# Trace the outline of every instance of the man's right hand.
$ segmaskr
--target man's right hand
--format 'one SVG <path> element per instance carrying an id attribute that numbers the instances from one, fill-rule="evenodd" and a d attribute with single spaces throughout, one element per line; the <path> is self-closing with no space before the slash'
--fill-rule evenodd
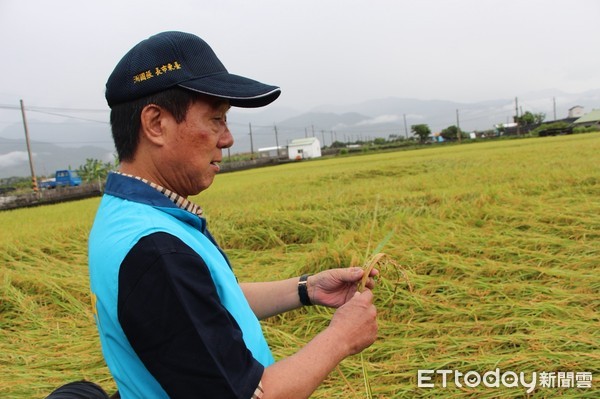
<path id="1" fill-rule="evenodd" d="M 335 312 L 328 328 L 334 330 L 339 339 L 338 343 L 347 345 L 348 355 L 352 355 L 360 352 L 375 342 L 378 330 L 376 317 L 377 313 L 376 309 L 373 303 L 373 294 L 371 290 L 367 289 L 361 293 L 355 293 L 354 297 L 342 306 Z"/>
<path id="2" fill-rule="evenodd" d="M 346 357 L 360 352 L 375 341 L 377 334 L 376 309 L 373 303 L 373 293 L 367 288 L 363 293 L 357 293 L 343 305 L 336 310 L 328 327 L 292 356 L 285 358 L 266 368 L 262 378 L 265 399 L 270 398 L 308 398 L 339 363 Z"/>

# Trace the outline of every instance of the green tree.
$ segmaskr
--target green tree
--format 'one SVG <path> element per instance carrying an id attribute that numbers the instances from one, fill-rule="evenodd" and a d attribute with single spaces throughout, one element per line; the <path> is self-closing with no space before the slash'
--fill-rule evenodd
<path id="1" fill-rule="evenodd" d="M 452 125 L 442 130 L 440 134 L 444 139 L 445 140 L 451 141 L 456 140 L 459 138 L 459 134 L 463 137 L 463 133 L 461 129 L 454 125 Z"/>
<path id="2" fill-rule="evenodd" d="M 77 170 L 78 174 L 84 182 L 93 182 L 102 180 L 105 180 L 109 172 L 116 169 L 117 162 L 103 162 L 97 159 L 87 158 L 85 164 L 80 166 Z"/>
<path id="3" fill-rule="evenodd" d="M 411 131 L 414 135 L 418 137 L 420 142 L 424 143 L 430 135 L 431 131 L 428 125 L 426 124 L 418 124 L 416 125 L 411 125 Z"/>
<path id="4" fill-rule="evenodd" d="M 540 124 L 544 121 L 546 116 L 545 113 L 531 113 L 530 111 L 526 111 L 524 114 L 517 118 L 519 125 L 523 126 L 527 126 L 535 124 Z"/>

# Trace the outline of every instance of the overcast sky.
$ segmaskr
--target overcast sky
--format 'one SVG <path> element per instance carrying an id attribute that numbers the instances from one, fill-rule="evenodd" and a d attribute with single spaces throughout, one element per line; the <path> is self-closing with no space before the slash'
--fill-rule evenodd
<path id="1" fill-rule="evenodd" d="M 349 104 L 386 97 L 451 100 L 465 102 L 514 97 L 533 91 L 548 89 L 577 92 L 600 88 L 600 61 L 598 23 L 600 19 L 600 0 L 363 0 L 253 0 L 162 0 L 87 0 L 0 0 L 0 47 L 2 55 L 0 86 L 0 106 L 17 105 L 22 98 L 27 106 L 77 108 L 105 110 L 104 87 L 107 77 L 124 53 L 142 39 L 163 30 L 180 30 L 197 34 L 209 43 L 230 72 L 281 86 L 282 94 L 276 105 L 304 110 L 323 104 Z M 19 122 L 21 114 L 0 109 L 0 130 L 13 119 Z"/>

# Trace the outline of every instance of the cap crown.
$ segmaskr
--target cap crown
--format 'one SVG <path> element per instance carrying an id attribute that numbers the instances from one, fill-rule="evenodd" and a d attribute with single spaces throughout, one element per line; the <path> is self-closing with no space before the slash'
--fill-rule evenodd
<path id="1" fill-rule="evenodd" d="M 109 78 L 106 85 L 106 99 L 110 106 L 146 96 L 175 86 L 180 83 L 221 73 L 227 73 L 226 69 L 209 45 L 202 39 L 194 35 L 182 32 L 163 32 L 144 40 L 132 48 L 120 61 Z"/>

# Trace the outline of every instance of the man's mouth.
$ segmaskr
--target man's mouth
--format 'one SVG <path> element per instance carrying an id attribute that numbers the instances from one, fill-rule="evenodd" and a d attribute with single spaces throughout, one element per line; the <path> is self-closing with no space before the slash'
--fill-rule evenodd
<path id="1" fill-rule="evenodd" d="M 220 166 L 219 161 L 213 161 L 209 163 L 216 169 L 216 172 L 219 172 L 220 170 Z"/>

